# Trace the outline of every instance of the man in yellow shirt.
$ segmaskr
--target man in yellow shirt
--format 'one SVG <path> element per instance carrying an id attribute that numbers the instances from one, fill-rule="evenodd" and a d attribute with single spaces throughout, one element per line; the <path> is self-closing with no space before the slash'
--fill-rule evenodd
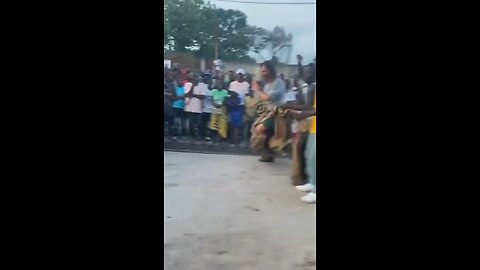
<path id="1" fill-rule="evenodd" d="M 314 82 L 313 87 L 313 111 L 304 111 L 308 110 L 308 106 L 302 105 L 283 105 L 279 107 L 286 109 L 295 110 L 290 113 L 289 117 L 300 120 L 310 116 L 312 116 L 308 133 L 307 143 L 304 155 L 306 164 L 307 184 L 296 186 L 296 189 L 301 190 L 299 191 L 309 192 L 307 195 L 301 198 L 302 201 L 308 203 L 316 203 L 316 85 Z"/>
<path id="2" fill-rule="evenodd" d="M 311 122 L 307 144 L 305 154 L 306 163 L 306 167 L 308 182 L 306 185 L 297 186 L 296 188 L 302 191 L 309 192 L 307 195 L 301 198 L 301 201 L 308 203 L 316 203 L 316 116 L 313 116 Z M 316 111 L 316 90 L 315 88 L 314 101 L 314 111 Z"/>

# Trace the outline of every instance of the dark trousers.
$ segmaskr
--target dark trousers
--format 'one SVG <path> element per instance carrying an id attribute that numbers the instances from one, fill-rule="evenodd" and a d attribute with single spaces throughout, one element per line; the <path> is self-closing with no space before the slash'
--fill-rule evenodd
<path id="1" fill-rule="evenodd" d="M 292 162 L 292 166 L 294 162 L 294 167 L 291 172 L 292 182 L 293 185 L 302 185 L 307 183 L 306 168 L 306 163 L 305 154 L 309 135 L 307 131 L 306 133 L 298 133 L 298 139 L 293 149 L 296 152 L 292 155 L 294 156 L 294 160 Z"/>
<path id="2" fill-rule="evenodd" d="M 269 159 L 274 159 L 274 152 L 270 149 L 269 144 L 270 139 L 273 137 L 274 133 L 274 129 L 265 129 L 266 137 L 264 148 L 262 152 L 262 159 L 268 160 Z"/>
<path id="3" fill-rule="evenodd" d="M 208 128 L 211 116 L 211 113 L 204 113 L 206 112 L 202 113 L 201 130 L 201 136 L 204 137 L 209 137 L 211 136 L 211 132 L 210 132 L 209 128 Z"/>
<path id="4" fill-rule="evenodd" d="M 289 118 L 285 121 L 287 122 L 286 126 L 287 124 L 286 138 L 288 139 L 292 139 L 293 137 L 293 135 L 291 127 L 292 123 L 292 119 Z"/>
<path id="5" fill-rule="evenodd" d="M 186 115 L 184 111 L 184 109 L 176 108 L 172 108 L 172 113 L 174 121 L 174 125 L 173 132 L 174 136 L 185 136 L 186 134 Z"/>
<path id="6" fill-rule="evenodd" d="M 174 119 L 172 108 L 165 106 L 164 109 L 164 128 L 166 124 L 165 135 L 167 136 L 171 136 L 173 135 Z"/>
<path id="7" fill-rule="evenodd" d="M 240 127 L 234 127 L 230 126 L 229 129 L 229 133 L 230 143 L 233 144 L 237 145 L 238 144 L 239 132 Z"/>
<path id="8" fill-rule="evenodd" d="M 201 129 L 202 113 L 197 113 L 187 112 L 188 120 L 189 135 L 192 137 L 196 137 L 200 135 L 198 134 Z M 197 132 L 194 131 L 197 130 Z"/>

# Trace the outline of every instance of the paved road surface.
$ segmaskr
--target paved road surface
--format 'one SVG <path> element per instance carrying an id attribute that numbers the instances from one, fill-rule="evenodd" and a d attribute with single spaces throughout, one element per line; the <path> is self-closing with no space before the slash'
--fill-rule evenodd
<path id="1" fill-rule="evenodd" d="M 190 153 L 164 152 L 164 193 L 165 197 L 164 216 L 165 229 L 164 234 L 164 268 L 170 270 L 279 270 L 314 269 L 316 264 L 315 249 L 315 229 L 316 205 L 307 205 L 298 200 L 304 194 L 290 186 L 288 174 L 289 159 L 282 159 L 273 164 L 259 163 L 256 156 L 240 156 Z"/>

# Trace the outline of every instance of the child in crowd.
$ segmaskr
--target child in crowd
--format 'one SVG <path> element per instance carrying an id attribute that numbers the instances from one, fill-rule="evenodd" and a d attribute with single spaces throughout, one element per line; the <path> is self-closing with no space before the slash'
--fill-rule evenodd
<path id="1" fill-rule="evenodd" d="M 230 96 L 226 98 L 224 102 L 226 106 L 228 114 L 229 122 L 229 132 L 231 140 L 231 145 L 238 145 L 238 141 L 239 131 L 242 126 L 243 114 L 243 105 L 241 105 L 241 99 L 238 93 L 234 91 L 230 91 Z"/>
<path id="2" fill-rule="evenodd" d="M 214 88 L 211 92 L 212 100 L 212 111 L 209 125 L 209 129 L 216 132 L 216 137 L 217 141 L 226 139 L 227 137 L 228 121 L 228 117 L 226 109 L 224 103 L 225 98 L 229 95 L 227 90 L 225 90 L 224 84 L 222 80 L 217 80 Z"/>

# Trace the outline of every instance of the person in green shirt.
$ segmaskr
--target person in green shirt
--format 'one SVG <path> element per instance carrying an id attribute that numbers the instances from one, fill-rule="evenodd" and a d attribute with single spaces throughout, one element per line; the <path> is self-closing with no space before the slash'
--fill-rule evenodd
<path id="1" fill-rule="evenodd" d="M 214 104 L 219 105 L 215 107 L 218 108 L 220 107 L 217 107 L 221 105 L 222 105 L 224 100 L 229 94 L 227 90 L 223 89 L 224 88 L 223 86 L 224 84 L 220 82 L 218 82 L 214 89 L 213 89 L 211 93 L 212 95 L 212 99 Z"/>
<path id="2" fill-rule="evenodd" d="M 224 83 L 220 81 L 217 81 L 215 87 L 211 92 L 212 96 L 212 104 L 213 106 L 209 125 L 209 129 L 217 132 L 218 136 L 223 139 L 227 139 L 228 121 L 228 117 L 226 109 L 224 105 L 224 100 L 229 94 L 227 90 L 225 90 Z"/>

